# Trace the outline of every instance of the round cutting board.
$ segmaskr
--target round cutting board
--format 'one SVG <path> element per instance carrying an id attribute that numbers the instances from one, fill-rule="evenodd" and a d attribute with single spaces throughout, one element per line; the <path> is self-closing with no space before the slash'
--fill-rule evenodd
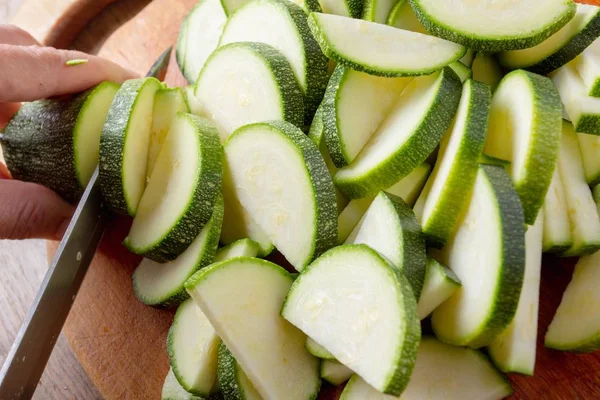
<path id="1" fill-rule="evenodd" d="M 131 276 L 140 259 L 127 251 L 121 244 L 131 223 L 130 219 L 118 217 L 110 224 L 79 293 L 64 329 L 76 355 L 92 380 L 106 399 L 159 399 L 163 381 L 169 367 L 165 344 L 166 335 L 172 320 L 173 312 L 150 308 L 140 303 L 133 294 Z M 175 43 L 181 21 L 197 0 L 31 0 L 22 7 L 14 22 L 30 31 L 42 42 L 59 47 L 72 47 L 99 54 L 143 75 L 162 51 Z M 515 390 L 513 399 L 587 399 L 600 398 L 600 353 L 581 355 L 557 352 L 543 347 L 543 337 L 570 279 L 573 261 L 544 257 L 539 325 L 538 350 L 535 377 L 526 377 L 514 374 L 509 376 Z M 172 57 L 166 81 L 171 85 L 184 85 L 185 83 Z M 326 387 L 322 394 L 322 399 L 336 399 L 341 388 Z M 49 254 L 54 254 L 57 243 L 49 243 Z"/>

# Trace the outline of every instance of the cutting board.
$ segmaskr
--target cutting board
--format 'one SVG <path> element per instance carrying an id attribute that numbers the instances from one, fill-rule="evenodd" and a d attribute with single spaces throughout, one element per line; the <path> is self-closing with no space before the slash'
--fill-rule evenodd
<path id="1" fill-rule="evenodd" d="M 131 222 L 128 218 L 118 217 L 111 222 L 79 293 L 64 329 L 76 355 L 92 380 L 106 399 L 159 399 L 163 380 L 169 368 L 165 344 L 166 335 L 174 313 L 144 306 L 135 297 L 132 290 L 131 274 L 141 259 L 131 254 L 121 245 Z M 165 48 L 175 43 L 181 21 L 197 0 L 29 0 L 20 11 L 15 20 L 17 24 L 31 31 L 39 41 L 59 47 L 72 47 L 102 55 L 142 75 Z M 574 260 L 545 257 L 543 264 L 537 363 L 535 378 L 513 374 L 509 376 L 515 390 L 512 399 L 600 399 L 600 353 L 581 355 L 557 352 L 543 347 L 543 336 L 570 279 Z M 185 82 L 172 58 L 166 81 L 172 85 L 183 85 Z M 342 388 L 327 387 L 320 398 L 335 399 Z M 56 243 L 49 243 L 49 254 L 53 254 L 57 247 Z"/>

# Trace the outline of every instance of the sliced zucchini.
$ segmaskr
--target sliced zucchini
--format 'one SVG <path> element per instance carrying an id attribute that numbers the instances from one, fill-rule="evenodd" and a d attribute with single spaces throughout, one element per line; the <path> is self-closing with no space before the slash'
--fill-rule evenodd
<path id="1" fill-rule="evenodd" d="M 511 161 L 510 171 L 515 188 L 521 199 L 526 224 L 533 224 L 542 205 L 551 181 L 557 160 L 560 143 L 561 121 L 562 110 L 559 97 L 555 87 L 548 78 L 522 70 L 516 70 L 506 75 L 493 95 L 488 134 L 485 149 L 486 154 L 505 160 Z"/>
<path id="2" fill-rule="evenodd" d="M 463 63 L 466 67 L 472 68 L 473 63 L 477 52 L 476 52 L 472 49 L 467 49 L 467 51 L 464 56 L 460 59 L 459 58 L 459 62 Z"/>
<path id="3" fill-rule="evenodd" d="M 337 206 L 334 187 L 324 162 L 316 146 L 301 130 L 281 120 L 247 125 L 237 130 L 225 144 L 225 160 L 224 185 L 228 193 L 236 197 L 252 218 L 268 236 L 277 248 L 299 272 L 316 257 L 337 243 Z M 299 224 L 306 228 L 298 229 Z"/>
<path id="4" fill-rule="evenodd" d="M 472 68 L 473 79 L 487 84 L 491 89 L 493 93 L 504 76 L 502 68 L 491 54 L 488 54 L 477 52 L 473 61 Z"/>
<path id="5" fill-rule="evenodd" d="M 133 275 L 133 281 L 134 293 L 139 300 L 147 305 L 169 308 L 177 305 L 189 297 L 184 288 L 184 282 L 199 269 L 207 266 L 213 262 L 217 249 L 223 218 L 223 202 L 220 195 L 213 209 L 210 220 L 202 229 L 200 233 L 181 255 L 171 262 L 161 263 L 145 258 L 136 269 Z"/>
<path id="6" fill-rule="evenodd" d="M 217 130 L 208 120 L 190 114 L 178 113 L 164 143 L 149 183 L 139 203 L 136 216 L 124 244 L 129 250 L 158 262 L 172 261 L 182 254 L 200 233 L 203 227 L 210 219 L 221 188 L 222 174 L 222 151 Z"/>
<path id="7" fill-rule="evenodd" d="M 195 85 L 189 85 L 184 88 L 184 92 L 186 99 L 187 104 L 189 109 L 191 113 L 201 117 L 208 117 L 205 111 L 200 103 L 197 99 L 194 93 L 195 89 Z"/>
<path id="8" fill-rule="evenodd" d="M 312 3 L 317 3 L 313 6 L 309 7 L 311 11 L 332 14 L 354 18 L 360 18 L 363 12 L 364 2 L 361 0 L 308 0 Z M 320 9 L 315 6 L 318 4 Z"/>
<path id="9" fill-rule="evenodd" d="M 148 181 L 149 180 L 163 144 L 169 131 L 171 125 L 177 113 L 181 112 L 186 113 L 190 112 L 189 108 L 187 104 L 183 90 L 178 87 L 176 88 L 166 88 L 158 91 L 155 96 L 148 154 L 148 163 L 146 175 Z"/>
<path id="10" fill-rule="evenodd" d="M 597 305 L 600 301 L 600 293 L 597 289 L 597 284 L 600 278 L 600 271 L 598 267 L 600 263 L 600 251 L 580 258 L 575 267 L 572 278 L 564 293 L 560 304 L 545 336 L 545 346 L 551 348 L 563 351 L 586 352 L 592 352 L 600 349 L 600 322 L 598 318 L 598 312 Z"/>
<path id="11" fill-rule="evenodd" d="M 575 4 L 570 0 L 547 0 L 535 5 L 535 12 L 532 12 L 532 2 L 525 0 L 514 1 L 510 0 L 494 1 L 485 3 L 460 0 L 442 2 L 435 0 L 410 0 L 412 6 L 420 21 L 431 34 L 462 44 L 469 48 L 479 51 L 494 52 L 532 47 L 542 42 L 565 25 L 575 15 Z"/>
<path id="12" fill-rule="evenodd" d="M 576 132 L 600 135 L 600 98 L 592 97 L 587 95 L 588 91 L 583 82 L 571 64 L 567 64 L 552 73 L 551 78 L 558 91 L 569 121 L 573 123 Z"/>
<path id="13" fill-rule="evenodd" d="M 396 0 L 365 0 L 362 16 L 362 20 L 371 21 L 376 23 L 385 24 L 391 11 L 395 4 Z"/>
<path id="14" fill-rule="evenodd" d="M 87 91 L 67 99 L 47 99 L 23 104 L 4 129 L 3 136 L 0 142 L 6 164 L 14 179 L 41 184 L 53 190 L 70 202 L 76 202 L 82 194 L 98 163 L 100 136 L 107 113 L 119 86 L 109 82 L 105 82 Z"/>
<path id="15" fill-rule="evenodd" d="M 176 59 L 181 72 L 188 81 L 193 84 L 197 79 L 199 74 L 208 58 L 217 47 L 225 24 L 227 21 L 227 16 L 220 0 L 200 0 L 185 19 L 181 26 L 178 40 L 176 48 Z"/>
<path id="16" fill-rule="evenodd" d="M 471 200 L 460 225 L 441 252 L 442 262 L 450 267 L 461 280 L 462 286 L 445 302 L 432 312 L 432 327 L 437 337 L 446 343 L 476 348 L 489 345 L 496 336 L 504 330 L 513 319 L 518 303 L 524 276 L 525 264 L 525 237 L 523 213 L 518 196 L 513 187 L 507 172 L 501 166 L 481 165 L 477 177 Z"/>
<path id="17" fill-rule="evenodd" d="M 200 271 L 186 282 L 186 289 L 208 318 L 217 333 L 238 362 L 263 399 L 315 399 L 320 388 L 319 361 L 308 352 L 305 347 L 306 335 L 282 319 L 280 313 L 283 302 L 294 280 L 293 276 L 282 268 L 270 262 L 258 259 L 241 257 L 220 262 Z"/>
<path id="18" fill-rule="evenodd" d="M 456 347 L 445 344 L 433 338 L 423 338 L 419 347 L 416 365 L 409 384 L 402 394 L 401 399 L 411 400 L 430 399 L 461 400 L 465 399 L 490 400 L 499 400 L 508 396 L 513 392 L 509 382 L 500 372 L 496 370 L 486 357 L 478 351 L 472 349 Z M 386 396 L 376 391 L 356 375 L 350 379 L 341 396 L 340 400 L 391 400 L 390 396 Z"/>
<path id="19" fill-rule="evenodd" d="M 373 196 L 408 175 L 412 170 L 425 161 L 438 145 L 441 138 L 450 125 L 459 104 L 462 86 L 456 74 L 449 68 L 444 68 L 441 72 L 413 79 L 403 92 L 389 114 L 355 159 L 352 164 L 339 170 L 334 177 L 335 184 L 348 198 L 357 198 Z"/>
<path id="20" fill-rule="evenodd" d="M 538 45 L 526 49 L 503 52 L 497 55 L 499 62 L 505 67 L 509 69 L 523 68 L 536 73 L 544 75 L 553 71 L 571 61 L 581 53 L 600 35 L 600 8 L 594 5 L 577 4 L 575 16 L 557 32 Z"/>
<path id="21" fill-rule="evenodd" d="M 543 251 L 550 253 L 562 253 L 573 246 L 573 240 L 568 213 L 568 209 L 564 190 L 559 170 L 561 168 L 556 168 L 553 176 L 552 181 L 544 202 L 543 243 Z"/>
<path id="22" fill-rule="evenodd" d="M 588 47 L 576 58 L 571 63 L 577 71 L 579 75 L 582 79 L 587 90 L 587 95 L 594 97 L 600 97 L 600 41 L 597 40 Z"/>
<path id="23" fill-rule="evenodd" d="M 402 91 L 410 82 L 413 78 L 390 78 L 374 76 L 355 71 L 338 64 L 329 82 L 322 106 L 324 133 L 328 151 L 335 166 L 339 168 L 346 166 L 352 162 L 391 110 Z M 362 112 L 357 112 L 358 108 Z"/>
<path id="24" fill-rule="evenodd" d="M 451 129 L 444 137 L 441 144 L 437 162 L 431 175 L 415 207 L 415 211 L 420 221 L 423 232 L 432 245 L 440 247 L 444 244 L 454 230 L 461 212 L 469 200 L 469 196 L 472 191 L 478 171 L 478 164 L 485 142 L 490 111 L 491 96 L 490 89 L 486 84 L 469 80 L 464 83 L 460 104 Z"/>
<path id="25" fill-rule="evenodd" d="M 488 348 L 488 352 L 495 365 L 504 372 L 516 372 L 528 375 L 533 375 L 536 358 L 536 345 L 538 321 L 539 293 L 541 274 L 543 225 L 544 217 L 540 212 L 534 225 L 528 227 L 525 236 L 525 248 L 526 252 L 525 273 L 517 310 L 511 323 L 502 333 L 495 338 Z"/>
<path id="26" fill-rule="evenodd" d="M 590 189 L 585 179 L 584 170 L 576 134 L 571 124 L 564 120 L 559 159 L 559 170 L 563 186 L 573 241 L 573 245 L 569 249 L 562 253 L 563 256 L 579 256 L 593 253 L 600 249 L 600 217 Z"/>
<path id="27" fill-rule="evenodd" d="M 576 136 L 578 136 L 579 145 L 587 183 L 592 187 L 593 187 L 600 183 L 600 157 L 597 156 L 600 155 L 600 136 L 580 133 Z"/>
<path id="28" fill-rule="evenodd" d="M 174 374 L 171 368 L 166 376 L 162 389 L 161 400 L 203 400 L 198 396 L 196 396 L 188 392 L 182 388 Z"/>
<path id="29" fill-rule="evenodd" d="M 351 200 L 338 217 L 338 244 L 344 243 L 355 228 L 372 203 L 373 199 L 371 196 L 367 198 L 357 199 Z"/>
<path id="30" fill-rule="evenodd" d="M 378 391 L 399 396 L 408 382 L 415 360 L 420 334 L 420 326 L 416 312 L 416 302 L 408 281 L 393 267 L 376 252 L 365 245 L 343 245 L 330 250 L 314 262 L 297 278 L 289 292 L 282 309 L 282 316 L 326 348 L 337 360 L 357 373 Z"/>
<path id="31" fill-rule="evenodd" d="M 236 11 L 228 20 L 223 31 L 220 41 L 221 46 L 229 43 L 246 41 L 265 43 L 272 46 L 283 54 L 289 63 L 295 75 L 304 94 L 304 124 L 310 124 L 314 114 L 323 97 L 328 78 L 328 59 L 321 51 L 318 44 L 312 36 L 308 27 L 306 13 L 301 7 L 288 0 L 256 0 L 247 3 Z"/>
<path id="32" fill-rule="evenodd" d="M 146 185 L 147 158 L 155 93 L 163 87 L 157 79 L 151 78 L 142 78 L 124 82 L 116 94 L 107 114 L 100 138 L 99 157 L 99 177 L 102 195 L 106 204 L 115 211 L 135 216 Z"/>
<path id="33" fill-rule="evenodd" d="M 397 28 L 416 32 L 424 34 L 429 34 L 417 18 L 408 0 L 398 0 L 388 15 L 387 24 Z"/>
<path id="34" fill-rule="evenodd" d="M 449 65 L 457 75 L 463 84 L 466 80 L 473 78 L 472 77 L 472 72 L 470 68 L 466 66 L 461 62 L 460 61 L 456 61 Z"/>
<path id="35" fill-rule="evenodd" d="M 466 50 L 462 45 L 422 34 L 368 21 L 359 21 L 346 17 L 312 12 L 309 17 L 308 23 L 324 54 L 339 63 L 349 68 L 374 75 L 391 77 L 423 75 L 432 73 L 462 57 Z"/>
<path id="36" fill-rule="evenodd" d="M 214 258 L 214 262 L 217 262 L 232 258 L 239 257 L 257 257 L 260 252 L 260 248 L 259 244 L 249 239 L 240 239 L 226 246 L 219 249 L 216 254 Z"/>
<path id="37" fill-rule="evenodd" d="M 207 397 L 212 392 L 217 380 L 217 359 L 219 346 L 221 341 L 209 321 L 192 299 L 188 299 L 179 305 L 167 337 L 167 349 L 172 370 L 181 386 L 187 391 L 195 395 Z"/>
<path id="38" fill-rule="evenodd" d="M 218 380 L 224 396 L 225 400 L 262 400 L 262 398 L 237 361 L 225 345 L 222 342 L 219 349 L 218 362 Z"/>
<path id="39" fill-rule="evenodd" d="M 347 367 L 340 363 L 336 361 L 326 360 L 321 361 L 321 377 L 326 381 L 333 385 L 339 385 L 349 380 L 354 373 L 354 372 Z"/>
<path id="40" fill-rule="evenodd" d="M 425 277 L 426 261 L 426 254 L 425 241 L 414 213 L 401 198 L 385 192 L 380 192 L 375 198 L 362 218 L 344 243 L 351 244 L 366 244 L 383 256 L 406 277 L 410 284 L 415 298 L 419 298 Z"/>
<path id="41" fill-rule="evenodd" d="M 307 340 L 305 345 L 308 351 L 314 356 L 324 360 L 335 360 L 335 357 L 328 351 L 326 349 L 311 338 L 307 336 Z"/>
<path id="42" fill-rule="evenodd" d="M 428 316 L 429 314 L 458 290 L 461 286 L 460 280 L 453 272 L 431 257 L 427 257 L 426 270 L 423 287 L 417 305 L 417 312 L 420 319 L 422 320 Z"/>
<path id="43" fill-rule="evenodd" d="M 304 120 L 303 94 L 290 65 L 284 55 L 271 46 L 263 43 L 243 42 L 229 44 L 219 48 L 210 56 L 200 74 L 195 89 L 195 97 L 216 125 L 220 133 L 222 143 L 235 130 L 244 125 L 260 121 L 277 120 L 287 121 L 299 127 L 303 126 Z"/>

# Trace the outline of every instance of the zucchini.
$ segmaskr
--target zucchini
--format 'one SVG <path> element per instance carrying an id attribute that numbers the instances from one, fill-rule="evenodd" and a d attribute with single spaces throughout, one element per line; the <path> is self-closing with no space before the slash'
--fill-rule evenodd
<path id="1" fill-rule="evenodd" d="M 232 258 L 239 257 L 257 257 L 260 252 L 260 248 L 259 244 L 247 238 L 238 240 L 226 246 L 219 249 L 216 254 L 213 262 L 217 262 Z"/>
<path id="2" fill-rule="evenodd" d="M 575 16 L 557 32 L 538 45 L 526 49 L 503 52 L 497 55 L 499 62 L 507 69 L 523 68 L 539 74 L 545 75 L 568 63 L 585 50 L 600 34 L 600 8 L 594 5 L 577 4 Z"/>
<path id="3" fill-rule="evenodd" d="M 197 4 L 190 12 L 182 23 L 176 47 L 176 59 L 179 67 L 182 73 L 189 83 L 195 83 L 202 68 L 213 51 L 217 48 L 224 26 L 227 21 L 227 16 L 220 0 L 200 0 Z"/>
<path id="4" fill-rule="evenodd" d="M 160 90 L 156 93 L 154 102 L 152 124 L 150 132 L 150 139 L 148 153 L 148 163 L 146 175 L 148 182 L 150 178 L 161 149 L 168 133 L 171 125 L 175 117 L 178 112 L 186 113 L 190 112 L 189 108 L 187 104 L 183 90 L 178 87 L 176 88 L 166 88 Z"/>
<path id="5" fill-rule="evenodd" d="M 460 61 L 456 61 L 449 65 L 457 75 L 463 84 L 466 80 L 473 78 L 472 77 L 472 72 L 470 68 L 466 66 L 461 62 Z"/>
<path id="6" fill-rule="evenodd" d="M 426 269 L 424 283 L 417 305 L 418 318 L 422 320 L 432 313 L 431 312 L 456 292 L 462 286 L 458 277 L 453 272 L 431 257 L 428 257 L 426 263 Z"/>
<path id="7" fill-rule="evenodd" d="M 596 40 L 588 47 L 576 58 L 571 63 L 576 70 L 583 81 L 589 96 L 596 97 L 600 97 L 600 40 Z"/>
<path id="8" fill-rule="evenodd" d="M 281 315 L 332 353 L 338 361 L 354 371 L 376 389 L 388 394 L 399 396 L 407 384 L 412 371 L 420 338 L 420 326 L 416 312 L 416 302 L 409 283 L 403 275 L 375 251 L 364 245 L 343 245 L 328 251 L 301 273 L 292 286 L 283 305 Z"/>
<path id="9" fill-rule="evenodd" d="M 349 380 L 352 375 L 354 374 L 352 370 L 340 363 L 336 361 L 326 360 L 322 360 L 320 370 L 321 378 L 333 385 L 339 385 Z"/>
<path id="10" fill-rule="evenodd" d="M 325 140 L 328 151 L 335 166 L 339 168 L 346 166 L 352 162 L 391 110 L 402 91 L 410 82 L 413 78 L 390 78 L 374 76 L 355 71 L 338 64 L 331 77 L 321 106 Z M 362 112 L 357 112 L 358 108 Z"/>
<path id="11" fill-rule="evenodd" d="M 533 224 L 542 205 L 551 181 L 557 161 L 560 141 L 561 123 L 561 109 L 560 98 L 554 86 L 548 78 L 522 70 L 516 70 L 506 75 L 499 85 L 493 96 L 485 153 L 496 158 L 511 161 L 510 171 L 515 188 L 521 199 L 526 224 Z"/>
<path id="12" fill-rule="evenodd" d="M 116 94 L 107 114 L 100 138 L 99 157 L 99 178 L 102 195 L 105 202 L 110 208 L 117 212 L 135 216 L 138 206 L 146 185 L 147 158 L 155 93 L 164 87 L 156 78 L 142 78 L 124 82 Z"/>
<path id="13" fill-rule="evenodd" d="M 335 357 L 328 351 L 326 349 L 311 338 L 307 336 L 307 340 L 305 345 L 308 351 L 313 355 L 323 360 L 335 360 Z"/>
<path id="14" fill-rule="evenodd" d="M 262 400 L 256 389 L 242 369 L 238 362 L 225 345 L 221 343 L 218 356 L 218 381 L 226 400 Z"/>
<path id="15" fill-rule="evenodd" d="M 534 225 L 528 227 L 525 236 L 525 245 L 526 257 L 524 278 L 516 313 L 508 328 L 495 338 L 488 348 L 488 352 L 495 365 L 504 372 L 516 372 L 528 375 L 533 375 L 536 358 L 536 346 L 541 272 L 542 254 L 542 243 L 544 215 L 540 212 Z"/>
<path id="16" fill-rule="evenodd" d="M 312 4 L 309 7 L 309 11 L 326 13 L 355 18 L 360 18 L 363 12 L 364 2 L 361 0 L 307 0 Z"/>
<path id="17" fill-rule="evenodd" d="M 484 355 L 476 350 L 451 346 L 429 337 L 423 339 L 420 344 L 415 368 L 409 384 L 402 394 L 401 399 L 411 400 L 428 399 L 456 399 L 499 400 L 509 396 L 513 392 L 510 383 L 499 371 L 498 372 Z M 350 379 L 339 400 L 391 400 L 390 396 L 386 396 L 376 391 L 356 375 Z"/>
<path id="18" fill-rule="evenodd" d="M 312 12 L 309 16 L 308 22 L 311 30 L 325 55 L 339 63 L 349 68 L 374 75 L 393 77 L 423 75 L 432 73 L 457 60 L 465 54 L 466 49 L 458 44 L 415 32 L 399 29 L 389 26 L 368 21 L 358 21 L 347 17 Z"/>
<path id="19" fill-rule="evenodd" d="M 397 28 L 424 34 L 429 34 L 417 18 L 408 0 L 398 0 L 388 15 L 387 24 Z"/>
<path id="20" fill-rule="evenodd" d="M 479 52 L 477 52 L 475 56 L 471 67 L 474 80 L 485 83 L 490 87 L 492 92 L 494 92 L 504 75 L 502 68 L 492 55 Z"/>
<path id="21" fill-rule="evenodd" d="M 6 164 L 14 179 L 41 184 L 53 190 L 68 201 L 75 202 L 80 198 L 98 162 L 100 135 L 107 113 L 119 86 L 110 82 L 105 82 L 87 91 L 68 98 L 41 100 L 23 104 L 4 129 L 3 137 L 0 142 Z"/>
<path id="22" fill-rule="evenodd" d="M 161 400 L 205 400 L 200 397 L 192 394 L 186 391 L 182 388 L 177 379 L 173 373 L 171 368 L 166 376 L 162 389 Z M 222 396 L 220 396 L 220 393 L 216 393 L 211 395 L 208 400 L 222 400 Z"/>
<path id="23" fill-rule="evenodd" d="M 435 0 L 409 0 L 419 20 L 431 34 L 462 44 L 469 48 L 490 53 L 495 52 L 532 47 L 542 42 L 563 27 L 575 15 L 575 4 L 570 0 L 548 0 L 535 4 L 535 12 L 532 12 L 532 3 L 527 0 L 507 0 L 481 3 L 464 0 L 442 2 Z"/>
<path id="24" fill-rule="evenodd" d="M 598 310 L 596 306 L 599 302 L 600 291 L 596 290 L 599 277 L 600 251 L 580 258 L 576 265 L 570 282 L 563 294 L 561 302 L 549 326 L 545 336 L 545 346 L 556 350 L 580 352 L 592 352 L 600 349 L 600 324 L 598 318 Z"/>
<path id="25" fill-rule="evenodd" d="M 136 216 L 124 244 L 129 250 L 158 262 L 172 261 L 182 254 L 200 233 L 203 227 L 210 219 L 221 188 L 222 174 L 222 151 L 217 130 L 208 120 L 190 114 L 178 113 L 174 120 L 163 146 L 148 185 L 140 201 Z"/>
<path id="26" fill-rule="evenodd" d="M 439 247 L 443 245 L 454 230 L 461 212 L 469 200 L 469 196 L 472 191 L 478 171 L 478 162 L 484 148 L 490 111 L 491 96 L 490 89 L 486 84 L 469 80 L 464 83 L 461 99 L 452 129 L 442 138 L 437 162 L 431 175 L 415 206 L 415 212 L 420 221 L 423 232 L 430 244 Z"/>
<path id="27" fill-rule="evenodd" d="M 311 34 L 307 22 L 306 12 L 298 5 L 288 0 L 255 0 L 247 3 L 241 7 L 230 17 L 225 26 L 220 41 L 220 46 L 230 43 L 244 41 L 265 43 L 272 46 L 283 54 L 289 63 L 304 94 L 304 124 L 310 124 L 314 114 L 323 97 L 328 78 L 328 59 L 321 51 L 318 44 Z"/>
<path id="28" fill-rule="evenodd" d="M 237 130 L 227 141 L 224 146 L 225 156 L 224 185 L 229 194 L 235 196 L 253 219 L 290 263 L 299 271 L 326 250 L 335 245 L 337 237 L 337 206 L 334 187 L 324 162 L 315 144 L 301 131 L 289 123 L 281 121 L 272 121 L 247 125 Z M 297 229 L 300 223 L 305 229 Z"/>
<path id="29" fill-rule="evenodd" d="M 235 130 L 244 125 L 260 121 L 281 120 L 287 121 L 299 127 L 303 127 L 304 117 L 303 94 L 290 65 L 284 55 L 271 46 L 264 43 L 239 42 L 229 44 L 221 47 L 211 54 L 200 74 L 195 86 L 195 96 L 207 114 L 211 116 L 220 133 L 222 143 Z"/>
<path id="30" fill-rule="evenodd" d="M 573 123 L 576 132 L 600 135 L 600 98 L 592 97 L 587 95 L 588 91 L 580 77 L 571 64 L 567 64 L 551 74 L 552 80 L 558 91 L 569 121 Z"/>
<path id="31" fill-rule="evenodd" d="M 195 85 L 188 85 L 183 89 L 185 94 L 186 102 L 191 113 L 198 116 L 203 117 L 207 117 L 206 113 L 201 104 L 196 98 L 194 93 L 195 89 Z"/>
<path id="32" fill-rule="evenodd" d="M 597 156 L 600 154 L 600 136 L 581 133 L 578 133 L 578 140 L 587 183 L 592 187 L 593 187 L 600 183 L 600 157 Z"/>
<path id="33" fill-rule="evenodd" d="M 217 360 L 218 352 L 221 341 L 209 321 L 192 299 L 188 299 L 179 305 L 167 337 L 167 350 L 172 370 L 183 389 L 195 395 L 206 397 L 210 395 L 216 385 L 217 377 Z"/>
<path id="34" fill-rule="evenodd" d="M 561 168 L 556 168 L 548 191 L 544 202 L 543 243 L 543 251 L 549 253 L 562 253 L 573 246 L 573 240 L 569 218 L 565 194 L 559 170 Z"/>
<path id="35" fill-rule="evenodd" d="M 198 272 L 186 282 L 186 289 L 208 318 L 217 333 L 239 363 L 263 399 L 296 399 L 300 400 L 316 398 L 320 388 L 319 361 L 308 352 L 305 347 L 306 335 L 282 319 L 280 313 L 283 302 L 294 280 L 293 276 L 282 268 L 270 262 L 253 258 L 240 257 L 214 264 Z"/>
<path id="36" fill-rule="evenodd" d="M 438 145 L 441 138 L 451 124 L 460 100 L 462 85 L 456 74 L 449 68 L 444 68 L 441 72 L 413 79 L 402 93 L 392 110 L 363 148 L 352 164 L 339 170 L 333 178 L 336 185 L 348 198 L 357 198 L 373 196 L 408 175 L 412 170 L 425 161 Z"/>
<path id="37" fill-rule="evenodd" d="M 362 20 L 371 21 L 377 23 L 384 24 L 386 23 L 389 15 L 397 0 L 365 0 L 362 16 Z"/>
<path id="38" fill-rule="evenodd" d="M 513 187 L 507 172 L 501 166 L 481 165 L 477 177 L 472 197 L 463 217 L 462 222 L 441 252 L 442 262 L 450 267 L 461 280 L 462 286 L 445 302 L 432 312 L 432 327 L 437 337 L 446 343 L 476 348 L 489 345 L 495 337 L 505 329 L 512 320 L 517 308 L 524 276 L 525 264 L 525 236 L 523 212 L 518 196 Z"/>
<path id="39" fill-rule="evenodd" d="M 426 259 L 425 241 L 414 213 L 401 198 L 385 192 L 379 192 L 360 221 L 346 240 L 346 244 L 366 244 L 384 257 L 405 276 L 411 285 L 412 291 L 416 299 L 419 298 L 425 277 Z"/>
<path id="40" fill-rule="evenodd" d="M 593 253 L 600 249 L 600 217 L 590 189 L 587 184 L 576 135 L 571 124 L 564 120 L 560 152 L 558 165 L 564 192 L 571 229 L 573 244 L 569 249 L 562 253 L 563 256 L 579 256 Z"/>
<path id="41" fill-rule="evenodd" d="M 460 62 L 466 66 L 470 68 L 472 68 L 472 67 L 476 53 L 473 49 L 467 49 L 467 51 L 465 54 L 459 61 Z"/>
<path id="42" fill-rule="evenodd" d="M 369 196 L 368 198 L 364 198 L 351 200 L 338 217 L 338 244 L 343 244 L 355 228 L 371 204 L 374 198 Z"/>
<path id="43" fill-rule="evenodd" d="M 162 264 L 146 258 L 139 264 L 132 277 L 135 296 L 143 303 L 147 305 L 169 308 L 177 305 L 189 297 L 184 288 L 184 282 L 199 269 L 206 267 L 213 262 L 217 249 L 223 218 L 223 202 L 220 195 L 214 206 L 210 220 L 202 229 L 200 233 L 181 255 L 171 262 Z"/>

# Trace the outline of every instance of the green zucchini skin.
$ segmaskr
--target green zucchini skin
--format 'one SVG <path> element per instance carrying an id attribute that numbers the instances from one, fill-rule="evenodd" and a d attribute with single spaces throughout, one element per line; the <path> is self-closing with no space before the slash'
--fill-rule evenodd
<path id="1" fill-rule="evenodd" d="M 338 100 L 337 95 L 341 84 L 346 76 L 346 68 L 341 65 L 337 65 L 333 73 L 330 78 L 321 107 L 322 113 L 322 125 L 328 152 L 334 164 L 338 169 L 348 165 L 344 152 L 339 142 L 339 128 L 336 121 L 337 115 L 336 104 Z"/>
<path id="2" fill-rule="evenodd" d="M 218 382 L 225 399 L 230 400 L 247 400 L 244 388 L 241 387 L 238 376 L 241 369 L 237 361 L 224 343 L 221 343 L 218 354 Z"/>

